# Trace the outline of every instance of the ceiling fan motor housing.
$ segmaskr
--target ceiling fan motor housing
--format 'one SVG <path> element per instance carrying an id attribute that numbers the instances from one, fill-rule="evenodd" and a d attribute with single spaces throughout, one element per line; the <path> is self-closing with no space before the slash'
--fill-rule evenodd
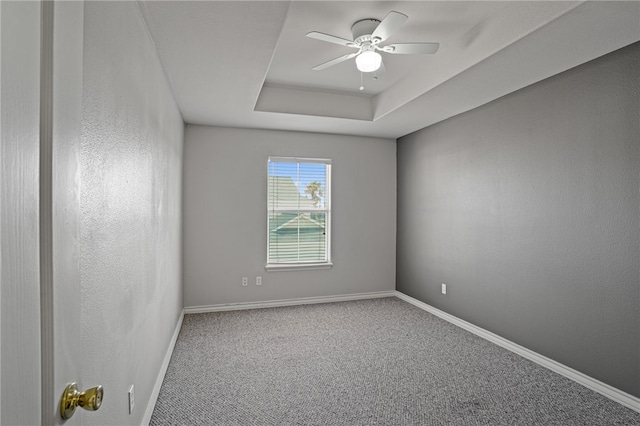
<path id="1" fill-rule="evenodd" d="M 367 41 L 371 41 L 371 36 L 380 23 L 382 21 L 375 19 L 371 18 L 369 19 L 365 19 L 355 22 L 351 28 L 354 42 L 359 45 Z"/>

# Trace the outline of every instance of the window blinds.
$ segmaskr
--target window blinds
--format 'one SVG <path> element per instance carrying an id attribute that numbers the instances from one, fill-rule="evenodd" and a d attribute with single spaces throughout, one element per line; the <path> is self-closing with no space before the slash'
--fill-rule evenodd
<path id="1" fill-rule="evenodd" d="M 270 157 L 268 165 L 268 264 L 279 264 L 330 263 L 330 176 L 331 161 L 324 159 L 308 159 L 281 157 Z"/>

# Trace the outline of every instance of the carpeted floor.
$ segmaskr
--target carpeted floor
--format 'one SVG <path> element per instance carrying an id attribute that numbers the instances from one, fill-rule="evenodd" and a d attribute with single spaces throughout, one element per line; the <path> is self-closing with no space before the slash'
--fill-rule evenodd
<path id="1" fill-rule="evenodd" d="M 186 315 L 151 421 L 151 425 L 567 425 L 640 425 L 640 415 L 582 386 L 396 298 L 192 315 Z"/>

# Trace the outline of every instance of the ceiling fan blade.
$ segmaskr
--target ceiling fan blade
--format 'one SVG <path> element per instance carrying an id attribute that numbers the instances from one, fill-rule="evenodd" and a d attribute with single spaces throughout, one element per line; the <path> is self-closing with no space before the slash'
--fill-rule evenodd
<path id="1" fill-rule="evenodd" d="M 378 38 L 382 41 L 386 40 L 393 32 L 405 23 L 408 18 L 408 16 L 401 13 L 394 11 L 390 11 L 387 15 L 381 22 L 372 34 L 372 38 Z"/>
<path id="2" fill-rule="evenodd" d="M 350 59 L 355 57 L 360 52 L 354 52 L 356 53 L 349 54 L 333 59 L 329 61 L 316 66 L 312 68 L 312 70 L 317 71 L 325 69 L 332 66 Z"/>
<path id="3" fill-rule="evenodd" d="M 393 54 L 431 54 L 436 53 L 439 48 L 439 43 L 401 43 L 397 44 L 393 44 L 385 46 L 381 49 L 385 52 Z"/>
<path id="4" fill-rule="evenodd" d="M 307 37 L 319 40 L 336 44 L 349 47 L 355 47 L 353 41 L 345 39 L 331 35 L 318 32 L 310 32 L 306 34 Z"/>

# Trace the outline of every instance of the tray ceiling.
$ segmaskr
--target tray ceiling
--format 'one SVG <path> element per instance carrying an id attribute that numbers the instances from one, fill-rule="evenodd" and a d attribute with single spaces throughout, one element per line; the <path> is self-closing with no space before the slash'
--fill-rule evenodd
<path id="1" fill-rule="evenodd" d="M 640 2 L 440 1 L 408 1 L 404 2 L 366 1 L 202 1 L 198 2 L 142 1 L 139 5 L 186 123 L 193 124 L 338 133 L 396 138 L 465 111 L 634 42 L 640 40 Z M 412 42 L 439 42 L 440 50 L 434 55 L 383 55 L 386 72 L 375 80 L 368 74 L 363 74 L 365 90 L 359 91 L 361 75 L 352 59 L 322 71 L 311 71 L 312 66 L 354 51 L 348 48 L 308 38 L 305 33 L 316 31 L 351 39 L 351 26 L 356 21 L 367 18 L 383 19 L 391 9 L 406 14 L 410 19 L 385 43 Z"/>

